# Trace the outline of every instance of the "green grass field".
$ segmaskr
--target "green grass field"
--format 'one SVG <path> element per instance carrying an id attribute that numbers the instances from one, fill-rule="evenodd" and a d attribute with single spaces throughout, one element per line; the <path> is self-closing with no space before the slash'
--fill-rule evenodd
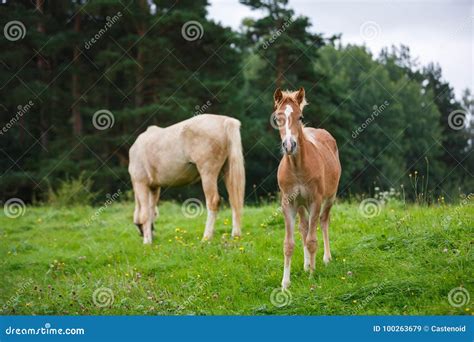
<path id="1" fill-rule="evenodd" d="M 282 260 L 283 220 L 277 204 L 260 207 L 247 207 L 244 213 L 243 237 L 235 241 L 231 237 L 230 209 L 220 211 L 214 240 L 204 243 L 200 241 L 205 220 L 205 209 L 201 216 L 191 219 L 183 215 L 179 204 L 166 202 L 161 205 L 153 245 L 145 247 L 132 223 L 133 203 L 117 203 L 105 209 L 88 225 L 97 208 L 75 207 L 64 209 L 49 207 L 27 207 L 23 216 L 16 218 L 0 217 L 0 252 L 2 273 L 0 299 L 2 314 L 147 315 L 262 315 L 266 314 L 315 315 L 380 314 L 471 315 L 473 308 L 465 293 L 474 295 L 474 272 L 472 252 L 474 205 L 424 207 L 394 203 L 385 205 L 378 216 L 366 219 L 359 213 L 358 204 L 340 203 L 333 208 L 330 232 L 333 260 L 327 267 L 322 262 L 322 235 L 318 230 L 319 244 L 315 273 L 311 278 L 303 269 L 303 259 L 300 236 L 296 235 L 297 247 L 293 259 L 291 293 L 281 293 Z M 451 305 L 448 299 L 449 291 L 459 287 L 463 298 L 452 298 L 460 304 Z"/>

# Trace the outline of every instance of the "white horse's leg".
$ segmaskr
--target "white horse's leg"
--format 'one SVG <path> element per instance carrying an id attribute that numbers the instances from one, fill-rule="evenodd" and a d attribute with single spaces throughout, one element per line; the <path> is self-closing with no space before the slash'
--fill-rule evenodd
<path id="1" fill-rule="evenodd" d="M 292 203 L 288 204 L 283 203 L 282 206 L 285 222 L 285 228 L 284 249 L 283 247 L 284 255 L 284 269 L 282 283 L 282 289 L 286 289 L 289 287 L 290 283 L 291 259 L 293 254 L 294 248 L 294 229 L 296 213 L 296 208 Z"/>
<path id="2" fill-rule="evenodd" d="M 150 190 L 150 209 L 152 217 L 152 232 L 154 229 L 154 224 L 159 214 L 158 207 L 157 207 L 159 199 L 160 193 L 160 187 L 155 187 Z"/>
<path id="3" fill-rule="evenodd" d="M 236 180 L 229 179 L 231 176 L 228 167 L 224 172 L 224 179 L 227 191 L 229 196 L 229 200 L 232 212 L 232 237 L 241 236 L 241 221 L 242 207 L 243 199 L 238 198 L 239 192 L 234 188 L 240 186 Z"/>
<path id="4" fill-rule="evenodd" d="M 133 185 L 138 206 L 136 209 L 137 216 L 135 218 L 135 224 L 140 227 L 143 235 L 143 240 L 144 244 L 152 244 L 152 226 L 154 215 L 151 209 L 150 204 L 150 197 L 151 195 L 149 187 L 147 184 L 139 182 L 134 182 Z"/>
<path id="5" fill-rule="evenodd" d="M 203 240 L 208 240 L 212 238 L 214 233 L 214 227 L 217 216 L 219 206 L 219 202 L 220 198 L 218 192 L 217 181 L 218 173 L 202 173 L 201 176 L 203 189 L 205 194 L 207 211 L 207 216 L 206 225 L 203 237 Z"/>

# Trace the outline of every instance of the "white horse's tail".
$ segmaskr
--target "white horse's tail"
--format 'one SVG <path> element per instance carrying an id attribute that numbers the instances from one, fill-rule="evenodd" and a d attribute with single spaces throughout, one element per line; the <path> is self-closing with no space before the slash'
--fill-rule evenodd
<path id="1" fill-rule="evenodd" d="M 225 171 L 225 181 L 230 203 L 233 210 L 233 235 L 240 235 L 240 223 L 243 205 L 244 205 L 245 185 L 245 173 L 244 162 L 240 132 L 240 121 L 233 119 L 227 119 L 225 122 L 225 129 L 229 144 L 229 152 L 227 162 L 227 167 Z"/>

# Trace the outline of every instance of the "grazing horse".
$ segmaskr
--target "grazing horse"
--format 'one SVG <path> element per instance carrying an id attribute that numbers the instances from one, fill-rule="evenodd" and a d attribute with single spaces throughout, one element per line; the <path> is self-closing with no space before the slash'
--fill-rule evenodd
<path id="1" fill-rule="evenodd" d="M 274 94 L 274 115 L 279 123 L 279 128 L 282 145 L 283 156 L 278 169 L 278 182 L 282 195 L 282 209 L 285 221 L 284 256 L 284 269 L 282 283 L 282 288 L 286 289 L 290 284 L 290 277 L 291 259 L 294 248 L 294 230 L 296 214 L 300 217 L 300 231 L 302 239 L 304 252 L 304 269 L 312 273 L 315 268 L 315 257 L 317 249 L 317 225 L 320 218 L 324 244 L 324 263 L 327 264 L 331 259 L 328 231 L 329 227 L 330 211 L 335 199 L 341 172 L 336 141 L 326 130 L 306 127 L 302 124 L 303 117 L 302 113 L 306 103 L 304 87 L 292 92 L 276 90 Z"/>
<path id="2" fill-rule="evenodd" d="M 240 133 L 240 122 L 236 119 L 225 116 L 209 114 L 202 114 L 176 124 L 166 128 L 151 126 L 139 136 L 130 149 L 129 154 L 130 161 L 128 170 L 132 181 L 135 197 L 134 222 L 143 238 L 145 244 L 151 243 L 153 224 L 157 214 L 156 208 L 159 198 L 161 188 L 178 186 L 193 183 L 201 179 L 206 200 L 207 212 L 207 219 L 203 239 L 212 239 L 220 198 L 218 192 L 218 178 L 222 171 L 232 210 L 232 217 L 233 223 L 232 236 L 241 236 L 240 223 L 245 191 L 245 174 Z"/>

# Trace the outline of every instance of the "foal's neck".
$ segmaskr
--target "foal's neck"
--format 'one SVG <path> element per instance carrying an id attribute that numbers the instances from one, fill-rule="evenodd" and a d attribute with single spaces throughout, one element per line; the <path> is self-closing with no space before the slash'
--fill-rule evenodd
<path id="1" fill-rule="evenodd" d="M 294 169 L 300 169 L 305 163 L 305 157 L 306 145 L 308 142 L 304 135 L 303 129 L 303 125 L 300 125 L 298 135 L 298 142 L 297 140 L 298 148 L 297 153 L 293 155 L 286 155 L 287 159 L 288 157 L 289 165 Z"/>

